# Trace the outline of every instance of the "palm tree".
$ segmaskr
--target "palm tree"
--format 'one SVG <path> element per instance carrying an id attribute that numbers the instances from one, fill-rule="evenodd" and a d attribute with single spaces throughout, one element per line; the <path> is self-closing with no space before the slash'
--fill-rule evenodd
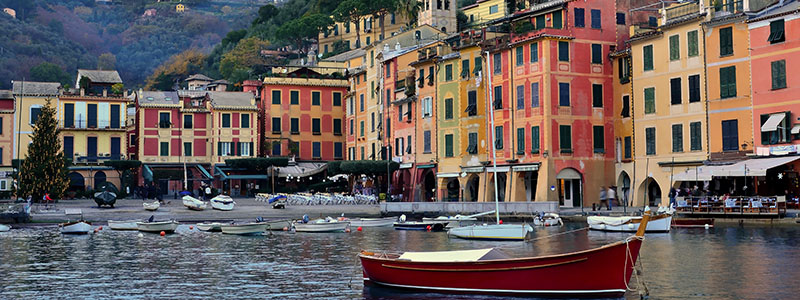
<path id="1" fill-rule="evenodd" d="M 396 10 L 400 15 L 405 16 L 408 21 L 406 25 L 408 28 L 413 27 L 416 23 L 418 18 L 418 14 L 422 6 L 422 2 L 418 0 L 397 0 L 396 5 Z"/>

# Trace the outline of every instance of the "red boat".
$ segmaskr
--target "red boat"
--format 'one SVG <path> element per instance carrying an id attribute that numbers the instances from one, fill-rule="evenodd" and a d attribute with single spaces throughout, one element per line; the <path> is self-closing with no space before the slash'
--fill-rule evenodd
<path id="1" fill-rule="evenodd" d="M 389 253 L 361 251 L 360 256 L 365 284 L 369 283 L 393 287 L 434 291 L 488 294 L 509 294 L 533 296 L 562 296 L 620 297 L 625 293 L 644 238 L 644 234 L 650 215 L 646 213 L 636 234 L 620 241 L 592 249 L 564 254 L 522 258 L 512 258 L 495 248 L 459 251 Z"/>

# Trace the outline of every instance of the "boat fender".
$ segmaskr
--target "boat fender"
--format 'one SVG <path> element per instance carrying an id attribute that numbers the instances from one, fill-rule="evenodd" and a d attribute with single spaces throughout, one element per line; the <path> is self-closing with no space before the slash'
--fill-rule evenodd
<path id="1" fill-rule="evenodd" d="M 499 220 L 498 222 L 499 224 L 503 224 L 503 220 Z"/>
<path id="2" fill-rule="evenodd" d="M 630 229 L 634 229 L 635 225 L 634 227 L 634 224 L 630 223 L 626 226 Z"/>
<path id="3" fill-rule="evenodd" d="M 165 231 L 161 231 L 160 234 L 160 236 L 165 236 L 166 232 L 165 234 Z"/>
<path id="4" fill-rule="evenodd" d="M 138 236 L 139 238 L 143 238 L 145 236 L 141 233 L 139 233 Z"/>
<path id="5" fill-rule="evenodd" d="M 431 227 L 429 224 L 426 228 L 427 231 L 431 231 Z"/>
<path id="6" fill-rule="evenodd" d="M 709 229 L 710 228 L 709 224 L 705 224 L 704 227 L 705 229 Z"/>
<path id="7" fill-rule="evenodd" d="M 189 229 L 192 230 L 193 230 L 194 227 L 193 226 L 189 226 Z"/>
<path id="8" fill-rule="evenodd" d="M 358 232 L 362 231 L 362 227 L 360 225 L 358 228 L 357 226 L 357 231 L 360 231 Z"/>
<path id="9" fill-rule="evenodd" d="M 307 223 L 309 222 L 309 218 L 308 215 L 303 215 L 302 220 L 303 223 Z"/>
<path id="10" fill-rule="evenodd" d="M 290 229 L 287 227 L 283 227 L 283 231 L 287 231 Z"/>
<path id="11" fill-rule="evenodd" d="M 350 233 L 351 232 L 350 228 L 346 228 L 345 231 L 345 233 Z"/>
<path id="12" fill-rule="evenodd" d="M 599 224 L 598 227 L 601 231 L 602 230 L 606 229 L 606 225 L 604 224 Z"/>
<path id="13" fill-rule="evenodd" d="M 402 214 L 399 219 L 401 223 L 405 223 L 406 221 L 406 215 L 404 214 Z"/>

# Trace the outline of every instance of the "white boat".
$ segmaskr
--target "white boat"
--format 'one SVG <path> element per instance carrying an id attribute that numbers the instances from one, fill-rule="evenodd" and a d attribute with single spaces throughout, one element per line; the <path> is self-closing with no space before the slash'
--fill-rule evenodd
<path id="1" fill-rule="evenodd" d="M 261 234 L 266 231 L 266 224 L 262 222 L 256 223 L 232 224 L 226 224 L 221 226 L 221 232 L 227 234 L 246 235 L 250 235 Z"/>
<path id="2" fill-rule="evenodd" d="M 108 227 L 113 230 L 138 230 L 137 222 L 140 220 L 115 221 L 113 220 L 108 220 Z"/>
<path id="3" fill-rule="evenodd" d="M 523 240 L 527 237 L 528 233 L 533 231 L 533 228 L 527 224 L 484 224 L 480 225 L 471 225 L 462 227 L 452 228 L 448 231 L 448 235 L 454 236 L 459 238 L 468 239 L 499 240 Z"/>
<path id="4" fill-rule="evenodd" d="M 304 222 L 301 220 L 296 221 L 292 224 L 296 232 L 339 232 L 346 231 L 350 225 L 350 221 L 341 221 L 328 217 L 324 219 L 320 219 L 312 220 L 308 222 Z"/>
<path id="5" fill-rule="evenodd" d="M 11 227 L 7 225 L 1 224 L 0 225 L 0 232 L 5 232 L 9 231 Z"/>
<path id="6" fill-rule="evenodd" d="M 91 232 L 92 228 L 91 224 L 87 222 L 83 221 L 77 221 L 73 222 L 63 223 L 59 225 L 60 230 L 62 234 L 87 234 Z"/>
<path id="7" fill-rule="evenodd" d="M 558 214 L 554 213 L 546 213 L 541 215 L 537 215 L 533 220 L 533 224 L 536 226 L 559 226 L 563 225 L 563 222 Z"/>
<path id="8" fill-rule="evenodd" d="M 210 200 L 211 205 L 213 209 L 215 209 L 225 211 L 229 211 L 233 209 L 235 204 L 235 203 L 232 198 L 226 195 L 218 195 Z"/>
<path id="9" fill-rule="evenodd" d="M 493 209 L 492 211 L 475 214 L 471 215 L 463 216 L 459 214 L 452 216 L 439 216 L 435 218 L 424 218 L 421 220 L 428 222 L 435 221 L 444 222 L 448 222 L 447 228 L 451 228 L 472 225 L 480 223 L 477 217 L 478 217 L 494 213 L 496 212 Z"/>
<path id="10" fill-rule="evenodd" d="M 156 211 L 160 206 L 160 205 L 159 201 L 155 201 L 153 202 L 144 202 L 143 205 L 144 209 L 150 211 Z"/>
<path id="11" fill-rule="evenodd" d="M 291 228 L 292 224 L 291 225 L 291 220 L 287 219 L 282 219 L 280 220 L 263 221 L 266 225 L 266 230 L 271 231 L 283 231 L 285 227 L 287 229 Z"/>
<path id="12" fill-rule="evenodd" d="M 198 229 L 199 230 L 203 231 L 216 232 L 221 232 L 221 227 L 225 224 L 217 222 L 213 222 L 211 223 L 199 223 L 195 225 Z"/>
<path id="13" fill-rule="evenodd" d="M 182 197 L 182 202 L 184 206 L 191 210 L 195 210 L 200 211 L 204 210 L 207 206 L 207 204 L 203 201 L 198 199 L 187 195 Z"/>
<path id="14" fill-rule="evenodd" d="M 386 217 L 384 218 L 359 218 L 347 219 L 350 223 L 351 226 L 356 227 L 388 227 L 393 225 L 393 223 L 397 222 L 397 217 Z"/>
<path id="15" fill-rule="evenodd" d="M 179 224 L 177 221 L 171 220 L 169 221 L 143 222 L 137 222 L 137 230 L 145 232 L 153 232 L 158 233 L 162 231 L 166 233 L 173 233 L 177 228 Z"/>
<path id="16" fill-rule="evenodd" d="M 642 220 L 642 216 L 636 217 L 627 216 L 617 217 L 595 216 L 588 216 L 587 221 L 590 229 L 594 230 L 616 232 L 635 232 L 637 231 Z M 672 214 L 668 213 L 651 216 L 646 228 L 646 233 L 665 232 L 669 232 L 671 227 L 672 219 Z"/>

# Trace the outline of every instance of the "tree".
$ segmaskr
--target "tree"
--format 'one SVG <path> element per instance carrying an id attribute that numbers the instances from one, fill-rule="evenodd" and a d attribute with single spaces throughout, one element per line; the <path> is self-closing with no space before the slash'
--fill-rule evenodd
<path id="1" fill-rule="evenodd" d="M 126 191 L 125 187 L 127 186 L 127 183 L 122 180 L 123 176 L 123 173 L 132 171 L 140 166 L 141 166 L 141 161 L 137 160 L 108 160 L 103 162 L 104 165 L 112 167 L 118 174 L 121 181 L 120 191 Z"/>
<path id="2" fill-rule="evenodd" d="M 112 84 L 112 89 L 111 89 L 113 94 L 118 95 L 123 94 L 124 90 L 124 85 L 121 83 L 117 83 L 113 85 Z"/>
<path id="3" fill-rule="evenodd" d="M 62 85 L 69 84 L 71 80 L 70 76 L 58 65 L 51 63 L 47 62 L 43 62 L 40 64 L 35 66 L 30 69 L 30 73 L 33 80 L 37 81 L 48 82 L 58 82 L 62 84 Z"/>
<path id="4" fill-rule="evenodd" d="M 408 21 L 409 22 L 405 25 L 410 28 L 415 26 L 417 22 L 419 12 L 421 8 L 422 3 L 417 0 L 397 0 L 396 7 L 396 11 L 401 15 L 405 16 Z"/>
<path id="5" fill-rule="evenodd" d="M 79 88 L 88 91 L 89 89 L 90 84 L 90 80 L 88 77 L 82 76 L 81 77 L 79 80 Z"/>
<path id="6" fill-rule="evenodd" d="M 236 69 L 248 69 L 256 65 L 264 65 L 269 64 L 269 61 L 261 55 L 261 50 L 265 50 L 269 46 L 269 42 L 253 37 L 241 40 L 234 49 L 223 55 L 223 56 L 220 62 L 219 71 L 227 79 Z"/>
<path id="7" fill-rule="evenodd" d="M 172 89 L 176 79 L 184 78 L 201 70 L 206 58 L 199 50 L 194 49 L 190 49 L 176 54 L 156 68 L 152 74 L 147 78 L 145 88 L 152 90 L 168 90 Z"/>
<path id="8" fill-rule="evenodd" d="M 468 25 L 469 21 L 468 17 L 466 15 L 463 11 L 459 10 L 456 17 L 457 21 L 457 28 L 458 32 L 460 32 L 466 29 Z"/>
<path id="9" fill-rule="evenodd" d="M 371 0 L 366 2 L 366 6 L 368 11 L 379 21 L 380 30 L 380 36 L 385 37 L 385 16 L 392 12 L 396 10 L 398 0 Z"/>
<path id="10" fill-rule="evenodd" d="M 45 193 L 50 193 L 51 197 L 60 198 L 66 190 L 69 184 L 68 173 L 63 154 L 59 137 L 59 131 L 56 116 L 56 109 L 48 98 L 33 129 L 32 140 L 25 158 L 21 163 L 20 169 L 18 174 L 19 182 L 16 194 L 24 198 L 31 195 L 34 200 L 40 200 Z"/>
<path id="11" fill-rule="evenodd" d="M 103 70 L 115 70 L 116 68 L 116 56 L 110 53 L 102 53 L 98 58 L 98 69 Z"/>
<path id="12" fill-rule="evenodd" d="M 362 0 L 343 0 L 332 13 L 335 21 L 340 22 L 346 23 L 347 22 L 354 23 L 357 37 L 356 42 L 355 48 L 360 48 L 360 22 L 361 16 L 367 12 L 366 8 Z M 416 0 L 405 0 L 408 1 L 418 1 Z"/>
<path id="13" fill-rule="evenodd" d="M 258 12 L 258 16 L 252 23 L 253 25 L 266 23 L 268 21 L 274 17 L 279 11 L 279 9 L 275 7 L 275 6 L 271 4 L 267 4 L 259 8 Z"/>

